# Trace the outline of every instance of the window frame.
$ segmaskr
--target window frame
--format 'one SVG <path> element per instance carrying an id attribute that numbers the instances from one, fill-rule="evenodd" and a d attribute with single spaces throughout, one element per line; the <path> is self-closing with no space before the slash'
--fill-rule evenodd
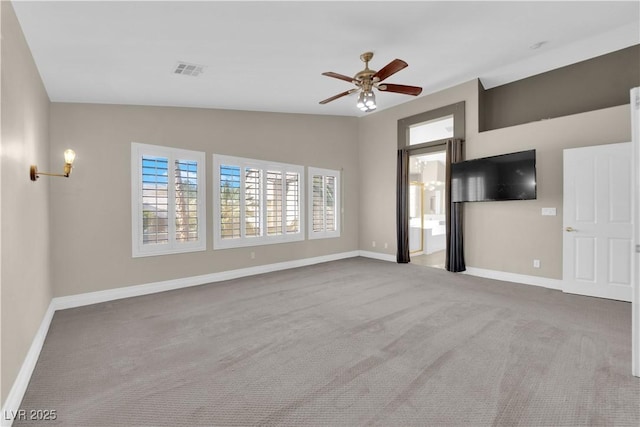
<path id="1" fill-rule="evenodd" d="M 331 238 L 336 238 L 340 237 L 341 233 L 342 202 L 341 197 L 341 171 L 329 169 L 313 167 L 308 167 L 308 215 L 307 219 L 308 223 L 308 239 L 312 240 L 316 239 Z M 323 176 L 323 183 L 326 176 L 331 176 L 335 177 L 335 192 L 334 196 L 335 206 L 335 230 L 327 232 L 326 227 L 321 231 L 313 231 L 313 176 Z"/>
<path id="2" fill-rule="evenodd" d="M 213 250 L 219 250 L 303 241 L 305 237 L 305 175 L 304 166 L 278 162 L 260 160 L 219 154 L 213 154 Z M 244 216 L 246 207 L 245 202 L 245 191 L 240 193 L 240 238 L 222 239 L 222 223 L 220 219 L 221 208 L 220 191 L 220 169 L 221 165 L 240 167 L 240 188 L 245 189 L 245 177 L 243 171 L 248 168 L 259 169 L 261 182 L 260 195 L 260 226 L 261 232 L 260 236 L 245 236 Z M 268 171 L 281 172 L 284 179 L 288 173 L 298 173 L 298 207 L 299 227 L 298 232 L 290 233 L 286 231 L 286 227 L 282 228 L 283 234 L 275 235 L 268 234 L 267 196 L 266 175 Z M 286 191 L 282 190 L 282 212 L 283 223 L 286 220 Z"/>
<path id="3" fill-rule="evenodd" d="M 465 100 L 460 102 L 431 110 L 415 115 L 398 120 L 397 125 L 397 138 L 399 150 L 409 150 L 411 154 L 419 152 L 417 150 L 445 145 L 448 139 L 459 139 L 464 140 L 465 136 Z M 410 145 L 409 128 L 415 125 L 444 118 L 453 115 L 454 125 L 452 138 L 448 138 Z"/>
<path id="4" fill-rule="evenodd" d="M 206 156 L 205 152 L 131 142 L 131 198 L 132 232 L 132 258 L 204 251 L 207 249 L 207 234 L 206 223 L 207 219 L 206 206 Z M 196 161 L 197 165 L 196 177 L 198 182 L 197 193 L 197 203 L 198 237 L 196 241 L 180 242 L 176 240 L 176 226 L 175 222 L 176 214 L 176 205 L 175 186 L 167 185 L 168 223 L 168 244 L 144 244 L 143 227 L 144 227 L 142 218 L 144 210 L 142 176 L 143 171 L 142 162 L 143 156 L 168 158 L 168 165 L 175 165 L 176 160 Z"/>
<path id="5" fill-rule="evenodd" d="M 409 147 L 422 146 L 435 142 L 440 141 L 446 140 L 454 138 L 454 128 L 456 120 L 456 116 L 452 113 L 447 115 L 439 117 L 434 118 L 423 122 L 415 123 L 408 126 L 408 135 L 407 142 Z M 451 134 L 441 138 L 423 139 L 419 141 L 412 143 L 411 131 L 414 129 L 419 127 L 432 125 L 439 122 L 442 122 L 451 118 L 452 125 Z"/>

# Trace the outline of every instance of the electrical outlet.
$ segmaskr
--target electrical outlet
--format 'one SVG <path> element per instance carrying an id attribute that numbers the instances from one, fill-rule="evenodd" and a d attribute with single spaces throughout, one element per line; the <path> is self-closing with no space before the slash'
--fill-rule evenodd
<path id="1" fill-rule="evenodd" d="M 534 259 L 533 262 L 533 267 L 536 268 L 540 268 L 540 260 L 536 259 Z"/>
<path id="2" fill-rule="evenodd" d="M 250 252 L 250 257 L 251 259 L 255 259 L 255 252 L 253 251 Z"/>
<path id="3" fill-rule="evenodd" d="M 375 249 L 376 245 L 376 241 L 372 241 L 372 247 L 374 247 Z"/>
<path id="4" fill-rule="evenodd" d="M 386 241 L 384 244 L 384 248 L 387 249 L 388 248 L 388 244 Z"/>

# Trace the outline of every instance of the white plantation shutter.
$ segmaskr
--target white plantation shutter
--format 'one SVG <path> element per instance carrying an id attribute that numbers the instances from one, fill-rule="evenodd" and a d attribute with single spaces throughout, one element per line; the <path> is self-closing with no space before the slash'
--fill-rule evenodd
<path id="1" fill-rule="evenodd" d="M 221 155 L 214 155 L 214 215 L 216 231 L 214 235 L 214 249 L 219 249 L 303 240 L 304 234 L 301 222 L 302 202 L 301 190 L 303 171 L 303 166 L 285 164 Z"/>
<path id="2" fill-rule="evenodd" d="M 309 167 L 309 191 L 310 195 L 309 210 L 309 239 L 319 238 L 340 237 L 340 216 L 341 212 L 340 203 L 340 172 L 333 170 L 314 168 Z"/>
<path id="3" fill-rule="evenodd" d="M 283 232 L 283 200 L 283 175 L 281 171 L 267 171 L 267 186 L 266 190 L 267 208 L 267 235 L 281 235 Z"/>
<path id="4" fill-rule="evenodd" d="M 198 165 L 197 161 L 189 160 L 175 160 L 175 186 L 176 190 L 175 197 L 176 226 L 175 237 L 177 242 L 188 242 L 197 241 L 199 237 L 199 226 L 198 173 Z"/>
<path id="5" fill-rule="evenodd" d="M 301 197 L 300 190 L 301 186 L 300 182 L 301 178 L 299 173 L 287 172 L 285 180 L 286 214 L 285 221 L 286 233 L 300 233 L 301 219 L 300 215 L 301 209 Z"/>
<path id="6" fill-rule="evenodd" d="M 336 231 L 336 217 L 337 215 L 335 210 L 336 208 L 335 198 L 336 190 L 336 177 L 332 175 L 325 175 L 324 178 L 324 204 L 325 226 L 325 230 L 330 232 Z"/>
<path id="7" fill-rule="evenodd" d="M 218 169 L 220 180 L 217 188 L 220 207 L 219 214 L 217 218 L 221 226 L 220 235 L 221 239 L 232 239 L 241 237 L 240 184 L 240 167 L 228 165 L 220 165 Z"/>
<path id="8" fill-rule="evenodd" d="M 142 174 L 142 206 L 141 215 L 136 218 L 137 221 L 141 221 L 143 225 L 142 230 L 143 244 L 166 244 L 169 242 L 168 217 L 168 158 L 164 157 L 142 156 L 141 160 Z"/>
<path id="9" fill-rule="evenodd" d="M 205 211 L 204 153 L 200 152 L 144 144 L 132 143 L 132 255 L 136 257 L 206 250 Z"/>
<path id="10" fill-rule="evenodd" d="M 312 230 L 314 233 L 323 232 L 325 227 L 324 220 L 324 208 L 325 204 L 323 187 L 324 185 L 324 177 L 321 175 L 314 175 L 312 177 L 313 188 L 312 186 L 312 210 L 313 214 L 312 219 Z"/>
<path id="11" fill-rule="evenodd" d="M 244 213 L 245 219 L 244 224 L 245 232 L 245 236 L 250 237 L 258 237 L 262 235 L 261 230 L 262 230 L 261 207 L 261 194 L 262 190 L 260 177 L 261 171 L 255 168 L 245 168 L 244 187 Z"/>

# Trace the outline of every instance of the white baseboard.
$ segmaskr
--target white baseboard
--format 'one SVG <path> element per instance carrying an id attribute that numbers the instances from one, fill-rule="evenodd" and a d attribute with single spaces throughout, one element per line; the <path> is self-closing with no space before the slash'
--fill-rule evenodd
<path id="1" fill-rule="evenodd" d="M 195 286 L 216 282 L 294 268 L 359 256 L 359 250 L 341 253 L 264 265 L 183 278 L 137 285 L 128 286 L 100 291 L 53 298 L 53 303 L 55 310 L 60 310 L 138 296 Z"/>
<path id="2" fill-rule="evenodd" d="M 360 250 L 359 252 L 359 256 L 364 257 L 375 259 L 392 262 L 396 262 L 396 256 L 382 253 L 368 251 L 364 251 Z"/>
<path id="3" fill-rule="evenodd" d="M 12 425 L 13 421 L 16 416 L 39 357 L 53 317 L 55 309 L 52 300 L 43 318 L 16 378 L 3 406 L 0 422 L 0 426 L 7 427 Z"/>
<path id="4" fill-rule="evenodd" d="M 466 274 L 478 277 L 488 278 L 496 280 L 512 282 L 549 288 L 549 289 L 562 290 L 562 280 L 547 278 L 536 276 L 532 276 L 513 273 L 491 270 L 483 269 L 472 267 L 466 267 L 464 274 Z"/>
<path id="5" fill-rule="evenodd" d="M 543 287 L 556 290 L 562 290 L 562 280 L 553 279 L 536 276 L 532 276 L 506 272 L 471 267 L 467 267 L 465 272 L 463 274 L 503 281 L 513 282 L 518 283 Z M 396 262 L 396 256 L 377 252 L 359 250 L 359 256 L 370 258 L 392 262 Z"/>

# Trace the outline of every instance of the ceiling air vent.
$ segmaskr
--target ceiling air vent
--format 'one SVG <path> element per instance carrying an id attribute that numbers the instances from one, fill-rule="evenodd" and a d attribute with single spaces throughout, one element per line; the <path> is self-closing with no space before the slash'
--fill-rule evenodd
<path id="1" fill-rule="evenodd" d="M 174 70 L 174 74 L 188 75 L 191 76 L 196 77 L 202 73 L 203 73 L 205 66 L 201 65 L 189 63 L 178 61 Z"/>

